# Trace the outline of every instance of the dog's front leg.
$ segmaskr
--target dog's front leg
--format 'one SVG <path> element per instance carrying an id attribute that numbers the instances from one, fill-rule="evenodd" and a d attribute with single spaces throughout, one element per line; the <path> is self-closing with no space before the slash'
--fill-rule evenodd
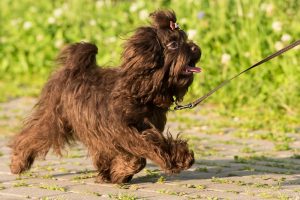
<path id="1" fill-rule="evenodd" d="M 193 152 L 189 150 L 186 142 L 177 138 L 175 140 L 172 136 L 164 137 L 162 133 L 155 128 L 153 127 L 139 132 L 135 129 L 131 129 L 126 133 L 129 134 L 123 137 L 127 139 L 119 141 L 123 144 L 119 146 L 135 156 L 147 158 L 151 160 L 158 165 L 165 171 L 168 173 L 178 173 L 182 170 L 188 169 L 194 162 L 194 157 Z"/>

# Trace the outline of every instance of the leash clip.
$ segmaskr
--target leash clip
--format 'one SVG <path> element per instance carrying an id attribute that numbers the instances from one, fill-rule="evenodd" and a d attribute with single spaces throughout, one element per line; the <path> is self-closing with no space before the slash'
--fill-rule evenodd
<path id="1" fill-rule="evenodd" d="M 174 108 L 174 110 L 181 110 L 189 108 L 189 109 L 193 108 L 193 104 L 191 103 L 190 103 L 186 105 L 176 105 Z"/>

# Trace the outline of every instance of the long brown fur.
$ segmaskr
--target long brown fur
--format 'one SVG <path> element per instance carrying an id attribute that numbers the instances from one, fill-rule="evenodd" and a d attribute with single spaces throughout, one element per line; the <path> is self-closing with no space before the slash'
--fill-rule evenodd
<path id="1" fill-rule="evenodd" d="M 135 32 L 127 41 L 122 56 L 122 62 L 120 68 L 102 68 L 97 66 L 95 57 L 98 51 L 95 45 L 88 43 L 79 43 L 73 44 L 63 49 L 58 58 L 58 62 L 61 67 L 49 79 L 42 91 L 39 100 L 21 132 L 11 141 L 12 155 L 10 168 L 12 173 L 19 174 L 29 169 L 33 163 L 36 157 L 45 157 L 51 147 L 60 156 L 66 144 L 76 141 L 82 142 L 88 149 L 89 154 L 92 158 L 94 165 L 98 172 L 97 181 L 102 182 L 121 183 L 130 181 L 134 175 L 144 168 L 146 164 L 146 159 L 150 159 L 162 169 L 168 173 L 177 173 L 190 167 L 194 161 L 193 152 L 188 149 L 187 142 L 179 138 L 173 138 L 169 133 L 164 137 L 163 132 L 166 122 L 166 113 L 175 100 L 181 101 L 193 79 L 193 74 L 183 74 L 185 65 L 194 65 L 200 58 L 201 54 L 200 47 L 188 40 L 184 31 L 179 29 L 172 30 L 169 25 L 171 21 L 175 23 L 176 19 L 175 13 L 171 11 L 156 11 L 150 15 L 152 22 L 150 26 L 140 27 Z M 175 40 L 179 45 L 178 49 L 167 48 L 167 44 Z"/>

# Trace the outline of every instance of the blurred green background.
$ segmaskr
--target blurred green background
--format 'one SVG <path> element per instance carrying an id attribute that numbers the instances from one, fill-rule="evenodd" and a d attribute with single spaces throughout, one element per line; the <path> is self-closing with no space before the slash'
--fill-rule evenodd
<path id="1" fill-rule="evenodd" d="M 202 59 L 199 64 L 203 69 L 202 73 L 198 74 L 185 100 L 186 102 L 204 94 L 224 80 L 232 76 L 268 55 L 278 50 L 288 44 L 300 38 L 300 0 L 287 0 L 283 1 L 273 0 L 262 1 L 258 0 L 168 0 L 144 1 L 67 0 L 44 1 L 28 0 L 17 1 L 11 0 L 1 0 L 0 75 L 0 101 L 6 101 L 23 96 L 37 96 L 50 73 L 55 69 L 54 60 L 60 48 L 66 44 L 81 41 L 87 41 L 94 42 L 99 47 L 98 64 L 104 66 L 117 66 L 120 62 L 120 55 L 124 41 L 129 37 L 138 26 L 148 24 L 148 14 L 159 8 L 173 9 L 176 13 L 180 27 L 186 31 L 191 39 L 201 46 L 203 53 Z M 210 97 L 202 106 L 212 106 L 221 115 L 246 119 L 248 128 L 255 129 L 267 129 L 288 132 L 293 132 L 300 124 L 300 52 L 298 48 L 277 58 L 242 76 Z"/>

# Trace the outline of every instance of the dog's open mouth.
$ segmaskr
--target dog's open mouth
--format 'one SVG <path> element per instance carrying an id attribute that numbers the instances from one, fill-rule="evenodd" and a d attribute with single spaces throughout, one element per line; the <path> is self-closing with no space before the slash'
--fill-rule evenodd
<path id="1" fill-rule="evenodd" d="M 183 73 L 186 74 L 200 73 L 201 72 L 201 68 L 193 66 L 194 65 L 188 65 L 183 69 Z"/>

